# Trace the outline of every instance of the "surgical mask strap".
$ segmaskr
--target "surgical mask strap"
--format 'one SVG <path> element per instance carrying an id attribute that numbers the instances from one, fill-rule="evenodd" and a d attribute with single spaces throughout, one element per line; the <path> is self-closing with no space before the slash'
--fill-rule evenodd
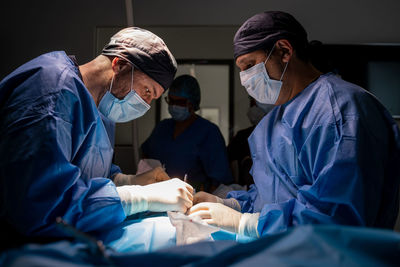
<path id="1" fill-rule="evenodd" d="M 133 89 L 133 74 L 134 68 L 132 65 L 131 78 L 131 89 L 130 87 L 131 90 L 130 91 L 134 90 Z"/>
<path id="2" fill-rule="evenodd" d="M 274 45 L 267 57 L 267 58 L 264 63 L 266 65 L 266 63 L 272 54 L 273 51 L 276 45 L 274 43 Z M 288 65 L 288 61 L 285 66 L 279 81 L 282 81 L 282 79 L 286 71 Z M 264 67 L 266 68 L 266 66 Z"/>
<path id="3" fill-rule="evenodd" d="M 112 79 L 110 84 L 109 91 L 111 93 L 113 83 L 115 74 L 113 73 Z"/>
<path id="4" fill-rule="evenodd" d="M 280 81 L 282 81 L 282 79 L 285 73 L 289 62 L 287 62 L 285 66 L 282 74 L 280 78 Z"/>
<path id="5" fill-rule="evenodd" d="M 133 74 L 134 68 L 132 65 L 131 76 L 131 82 L 130 91 L 134 90 L 133 89 Z M 115 75 L 116 74 L 113 74 L 109 90 L 110 93 L 113 93 L 111 92 L 114 79 Z"/>
<path id="6" fill-rule="evenodd" d="M 273 51 L 275 47 L 275 43 L 274 45 L 267 57 L 267 58 L 264 63 L 265 65 L 266 63 L 272 54 Z"/>

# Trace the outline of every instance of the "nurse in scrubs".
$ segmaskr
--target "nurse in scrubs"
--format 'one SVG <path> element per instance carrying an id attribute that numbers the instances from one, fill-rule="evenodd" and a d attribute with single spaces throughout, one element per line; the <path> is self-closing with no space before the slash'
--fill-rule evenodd
<path id="1" fill-rule="evenodd" d="M 187 180 L 197 191 L 202 190 L 210 192 L 217 188 L 219 184 L 230 184 L 233 180 L 229 166 L 225 144 L 223 137 L 219 129 L 216 125 L 194 113 L 200 109 L 200 87 L 196 79 L 189 75 L 183 75 L 178 77 L 172 82 L 165 100 L 168 104 L 168 110 L 172 118 L 161 121 L 155 128 L 149 137 L 143 144 L 141 148 L 145 157 L 159 160 L 165 167 L 168 174 L 173 177 L 184 177 L 186 173 Z"/>

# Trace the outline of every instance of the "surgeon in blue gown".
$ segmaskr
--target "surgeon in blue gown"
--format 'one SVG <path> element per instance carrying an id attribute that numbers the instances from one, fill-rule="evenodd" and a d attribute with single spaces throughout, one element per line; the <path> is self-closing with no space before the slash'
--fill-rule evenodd
<path id="1" fill-rule="evenodd" d="M 113 36 L 100 55 L 88 63 L 78 66 L 75 60 L 64 52 L 53 52 L 42 55 L 21 66 L 2 80 L 0 84 L 0 227 L 1 245 L 10 247 L 29 241 L 42 241 L 68 237 L 65 233 L 56 228 L 55 219 L 60 216 L 68 223 L 82 232 L 99 233 L 122 222 L 127 216 L 144 211 L 186 211 L 192 204 L 192 187 L 177 178 L 144 186 L 134 185 L 121 172 L 117 166 L 112 165 L 113 147 L 107 129 L 112 130 L 114 122 L 126 122 L 141 116 L 149 109 L 152 100 L 160 97 L 170 85 L 176 72 L 176 61 L 161 38 L 150 32 L 139 28 L 130 27 L 122 30 Z"/>
<path id="2" fill-rule="evenodd" d="M 280 11 L 260 13 L 247 20 L 240 28 L 234 37 L 234 56 L 240 71 L 241 82 L 251 96 L 261 103 L 277 105 L 259 123 L 248 139 L 253 163 L 251 171 L 255 184 L 249 191 L 234 191 L 229 193 L 226 200 L 201 192 L 195 195 L 194 203 L 199 203 L 190 209 L 191 216 L 201 216 L 205 222 L 236 232 L 254 237 L 286 231 L 290 227 L 306 224 L 334 224 L 386 228 L 393 229 L 398 212 L 400 169 L 400 142 L 399 129 L 389 113 L 375 97 L 362 88 L 343 80 L 332 73 L 322 74 L 309 61 L 307 51 L 308 44 L 306 31 L 292 15 Z"/>
<path id="3" fill-rule="evenodd" d="M 200 110 L 200 87 L 196 79 L 189 75 L 181 75 L 174 80 L 168 92 L 166 100 L 168 104 L 168 110 L 172 118 L 161 121 L 154 129 L 149 137 L 141 146 L 144 157 L 156 159 L 163 163 L 168 174 L 174 177 L 183 177 L 186 173 L 188 182 L 197 190 L 203 190 L 211 192 L 218 187 L 219 184 L 230 184 L 233 180 L 229 166 L 225 144 L 222 134 L 216 125 L 196 114 L 195 111 Z"/>

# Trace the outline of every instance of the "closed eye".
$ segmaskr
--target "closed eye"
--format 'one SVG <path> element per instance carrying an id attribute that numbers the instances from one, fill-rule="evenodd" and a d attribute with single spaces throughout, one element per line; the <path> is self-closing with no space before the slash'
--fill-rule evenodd
<path id="1" fill-rule="evenodd" d="M 254 64 L 250 63 L 252 64 L 247 64 L 243 70 L 246 70 L 254 66 Z"/>

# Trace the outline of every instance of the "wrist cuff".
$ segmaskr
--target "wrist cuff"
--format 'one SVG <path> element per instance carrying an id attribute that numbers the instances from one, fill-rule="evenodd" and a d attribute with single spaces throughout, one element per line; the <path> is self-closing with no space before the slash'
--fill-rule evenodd
<path id="1" fill-rule="evenodd" d="M 142 186 L 131 185 L 127 185 L 127 186 L 116 187 L 119 196 L 121 200 L 122 205 L 126 215 L 127 216 L 148 210 L 148 204 L 147 197 L 145 193 L 145 190 L 143 190 Z"/>
<path id="2" fill-rule="evenodd" d="M 260 238 L 257 230 L 258 222 L 259 217 L 260 213 L 243 213 L 240 220 L 239 225 L 239 229 L 238 233 L 244 235 L 256 238 Z"/>
<path id="3" fill-rule="evenodd" d="M 121 174 L 123 173 L 119 173 L 114 176 L 114 180 L 113 181 L 116 186 L 130 185 L 131 183 L 130 178 L 131 180 L 131 175 Z"/>

